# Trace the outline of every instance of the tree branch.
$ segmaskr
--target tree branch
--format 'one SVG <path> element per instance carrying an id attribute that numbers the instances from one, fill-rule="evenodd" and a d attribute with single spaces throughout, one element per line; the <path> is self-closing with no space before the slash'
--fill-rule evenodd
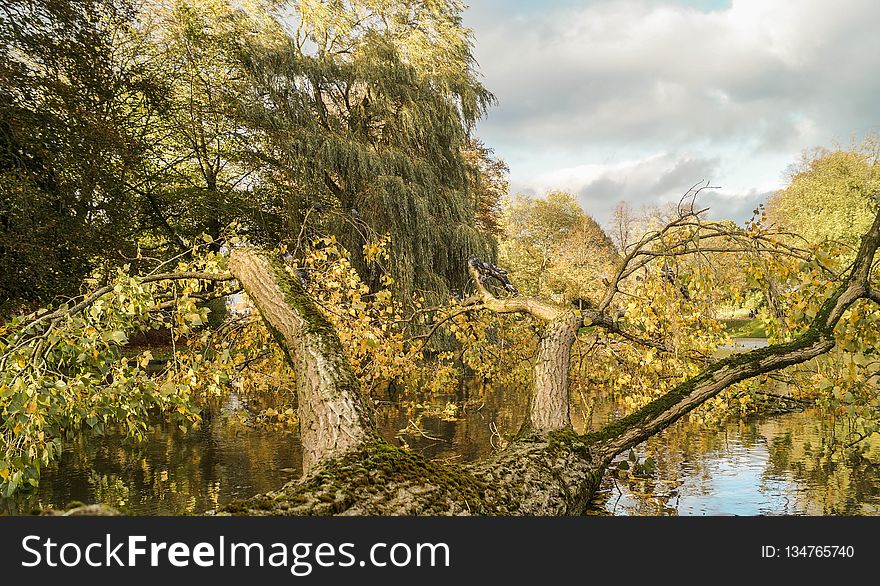
<path id="1" fill-rule="evenodd" d="M 733 355 L 713 364 L 694 377 L 682 383 L 668 393 L 627 417 L 623 418 L 588 436 L 596 444 L 596 455 L 607 463 L 617 454 L 639 443 L 668 426 L 707 400 L 734 384 L 762 374 L 804 362 L 828 352 L 835 346 L 834 328 L 848 308 L 859 299 L 866 298 L 880 303 L 880 297 L 869 285 L 869 277 L 880 239 L 880 211 L 878 211 L 872 226 L 862 239 L 861 245 L 849 276 L 823 304 L 809 329 L 792 341 Z"/>
<path id="2" fill-rule="evenodd" d="M 588 326 L 593 325 L 603 329 L 608 332 L 616 335 L 632 343 L 651 348 L 666 353 L 675 354 L 677 350 L 663 342 L 637 336 L 621 328 L 619 323 L 612 318 L 608 313 L 592 309 L 583 309 L 582 312 L 584 325 Z M 705 363 L 707 360 L 707 355 L 697 353 L 693 353 L 687 357 L 694 360 Z"/>
<path id="3" fill-rule="evenodd" d="M 694 192 L 692 187 L 679 204 L 678 215 L 661 228 L 647 233 L 637 242 L 629 246 L 623 251 L 624 255 L 614 276 L 608 285 L 598 307 L 601 312 L 609 308 L 624 281 L 656 260 L 708 253 L 765 254 L 782 255 L 803 260 L 816 258 L 810 251 L 787 244 L 776 238 L 792 235 L 782 232 L 755 233 L 720 222 L 705 221 L 699 217 L 705 210 L 695 210 L 692 201 L 689 208 L 681 207 L 688 195 L 707 188 L 703 187 Z M 839 278 L 839 275 L 820 261 L 819 268 L 831 278 Z"/>
<path id="4" fill-rule="evenodd" d="M 516 291 L 506 276 L 506 271 L 488 263 L 473 258 L 468 261 L 468 270 L 472 277 L 478 292 L 478 296 L 482 299 L 482 304 L 485 308 L 498 313 L 527 313 L 545 322 L 550 322 L 562 315 L 565 310 L 557 306 L 535 299 L 521 296 L 499 299 L 492 294 L 486 286 L 490 277 L 501 281 L 506 289 Z"/>
<path id="5" fill-rule="evenodd" d="M 58 319 L 76 315 L 89 307 L 105 295 L 113 291 L 115 284 L 110 284 L 99 288 L 87 295 L 79 302 L 70 308 L 64 308 L 35 317 L 31 321 L 16 327 L 20 335 L 2 355 L 0 362 L 0 368 L 4 367 L 7 358 L 14 352 L 22 348 L 37 338 L 36 333 L 31 330 L 35 327 L 45 322 L 50 322 L 49 330 Z M 141 278 L 140 283 L 193 279 L 221 282 L 235 279 L 230 273 L 191 272 L 172 272 L 155 274 Z M 48 329 L 43 334 L 48 333 Z"/>

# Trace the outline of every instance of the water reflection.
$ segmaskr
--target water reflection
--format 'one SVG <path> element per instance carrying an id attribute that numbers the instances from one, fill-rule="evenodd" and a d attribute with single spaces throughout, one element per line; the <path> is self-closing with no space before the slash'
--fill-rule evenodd
<path id="1" fill-rule="evenodd" d="M 10 499 L 0 499 L 0 514 L 26 514 L 35 509 L 49 507 L 62 508 L 72 501 L 109 503 L 131 514 L 171 515 L 201 512 L 227 502 L 274 489 L 298 474 L 301 467 L 301 453 L 297 437 L 291 433 L 256 430 L 230 419 L 208 420 L 201 430 L 185 432 L 161 422 L 150 426 L 146 442 L 134 445 L 119 435 L 109 434 L 99 437 L 84 435 L 67 444 L 58 465 L 44 471 L 40 485 L 30 493 L 21 492 Z"/>
<path id="2" fill-rule="evenodd" d="M 607 476 L 593 504 L 593 512 L 620 515 L 874 515 L 880 513 L 880 468 L 872 462 L 880 462 L 880 442 L 873 442 L 864 458 L 846 459 L 836 453 L 830 455 L 823 449 L 825 440 L 829 437 L 831 423 L 813 410 L 754 421 L 730 423 L 717 430 L 702 429 L 683 421 L 636 449 L 638 459 L 653 458 L 657 463 L 656 471 L 647 478 L 624 482 Z"/>
<path id="3" fill-rule="evenodd" d="M 880 513 L 880 467 L 880 441 L 872 445 L 864 460 L 846 461 L 827 456 L 822 442 L 830 434 L 828 419 L 811 410 L 758 421 L 732 423 L 709 430 L 683 420 L 639 447 L 635 454 L 639 462 L 651 457 L 656 466 L 643 478 L 614 477 L 607 475 L 590 511 L 594 514 L 639 515 L 684 515 L 833 514 L 864 515 Z M 163 515 L 197 513 L 231 501 L 276 489 L 299 474 L 302 459 L 296 433 L 254 429 L 229 416 L 227 411 L 217 411 L 200 430 L 185 432 L 158 422 L 150 428 L 147 441 L 136 446 L 116 435 L 85 436 L 69 442 L 58 465 L 46 471 L 38 489 L 0 501 L 0 514 L 25 514 L 39 507 L 62 507 L 71 501 L 106 502 L 133 514 Z M 391 403 L 380 404 L 378 418 L 384 437 L 428 457 L 464 463 L 485 457 L 504 443 L 521 425 L 527 405 L 526 395 L 477 386 L 437 399 L 431 406 Z M 615 413 L 614 406 L 605 404 L 596 410 L 594 427 Z M 576 428 L 584 428 L 581 408 L 573 409 Z"/>

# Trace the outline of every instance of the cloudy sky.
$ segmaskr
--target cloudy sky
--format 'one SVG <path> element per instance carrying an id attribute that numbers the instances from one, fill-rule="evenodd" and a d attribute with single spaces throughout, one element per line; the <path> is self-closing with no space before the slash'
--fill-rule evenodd
<path id="1" fill-rule="evenodd" d="M 880 0 L 470 0 L 464 23 L 475 31 L 475 53 L 484 82 L 499 100 L 477 132 L 511 166 L 511 191 L 541 195 L 549 189 L 565 189 L 577 194 L 584 208 L 603 223 L 616 203 L 623 199 L 637 205 L 676 200 L 695 182 L 708 180 L 723 189 L 701 199 L 717 216 L 744 220 L 767 195 L 784 184 L 784 171 L 806 148 L 846 146 L 880 128 Z"/>

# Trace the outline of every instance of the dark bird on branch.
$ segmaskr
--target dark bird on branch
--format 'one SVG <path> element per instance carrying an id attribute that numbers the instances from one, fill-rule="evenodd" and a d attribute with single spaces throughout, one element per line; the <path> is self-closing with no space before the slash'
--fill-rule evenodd
<path id="1" fill-rule="evenodd" d="M 661 275 L 663 280 L 674 286 L 676 286 L 677 277 L 675 272 L 667 265 L 664 265 L 661 269 Z M 684 283 L 680 283 L 677 288 L 679 292 L 685 300 L 690 300 L 689 291 Z"/>
<path id="2" fill-rule="evenodd" d="M 486 262 L 474 257 L 468 260 L 469 265 L 475 269 L 478 274 L 478 278 L 481 284 L 488 285 L 490 279 L 495 279 L 502 285 L 504 289 L 512 294 L 517 295 L 519 292 L 512 283 L 506 270 L 491 263 Z"/>

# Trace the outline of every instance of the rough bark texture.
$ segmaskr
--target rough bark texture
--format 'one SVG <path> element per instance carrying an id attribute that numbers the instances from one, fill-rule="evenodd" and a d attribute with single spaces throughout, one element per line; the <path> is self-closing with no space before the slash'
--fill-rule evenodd
<path id="1" fill-rule="evenodd" d="M 546 325 L 540 340 L 534 366 L 534 389 L 529 414 L 529 424 L 537 430 L 548 431 L 571 428 L 570 409 L 569 376 L 571 350 L 583 320 L 572 310 L 563 312 Z"/>
<path id="2" fill-rule="evenodd" d="M 499 299 L 490 292 L 486 285 L 490 278 L 500 281 L 507 291 L 517 292 L 507 278 L 507 273 L 491 264 L 472 259 L 467 266 L 476 286 L 481 307 L 499 313 L 527 313 L 546 323 L 540 339 L 534 366 L 534 389 L 531 397 L 527 425 L 537 431 L 545 432 L 570 428 L 569 366 L 571 351 L 579 329 L 583 323 L 583 317 L 573 309 L 560 307 L 540 300 L 519 296 Z"/>
<path id="3" fill-rule="evenodd" d="M 475 465 L 455 466 L 429 460 L 381 442 L 367 444 L 341 458 L 330 461 L 302 479 L 293 481 L 276 491 L 224 507 L 220 513 L 254 515 L 574 515 L 582 513 L 599 484 L 603 468 L 595 464 L 583 439 L 569 431 L 546 434 L 532 434 L 519 438 L 501 453 Z"/>
<path id="4" fill-rule="evenodd" d="M 231 254 L 229 268 L 253 301 L 287 355 L 295 371 L 299 421 L 302 440 L 304 469 L 309 470 L 322 460 L 341 456 L 377 436 L 371 410 L 367 405 L 333 328 L 304 291 L 297 277 L 288 273 L 282 262 L 250 249 L 238 249 Z"/>
<path id="5" fill-rule="evenodd" d="M 369 412 L 333 329 L 280 262 L 255 251 L 246 249 L 233 252 L 229 267 L 261 312 L 296 370 L 302 444 L 307 455 L 304 476 L 274 492 L 225 507 L 221 512 L 247 514 L 370 514 L 393 515 L 432 514 L 498 514 L 557 515 L 582 513 L 600 480 L 603 465 L 595 463 L 585 441 L 570 430 L 554 431 L 568 426 L 568 359 L 580 320 L 573 312 L 563 312 L 547 305 L 533 304 L 553 311 L 557 319 L 548 326 L 542 357 L 541 393 L 532 396 L 530 412 L 534 422 L 500 454 L 472 466 L 454 466 L 428 460 L 385 443 L 376 434 Z"/>

